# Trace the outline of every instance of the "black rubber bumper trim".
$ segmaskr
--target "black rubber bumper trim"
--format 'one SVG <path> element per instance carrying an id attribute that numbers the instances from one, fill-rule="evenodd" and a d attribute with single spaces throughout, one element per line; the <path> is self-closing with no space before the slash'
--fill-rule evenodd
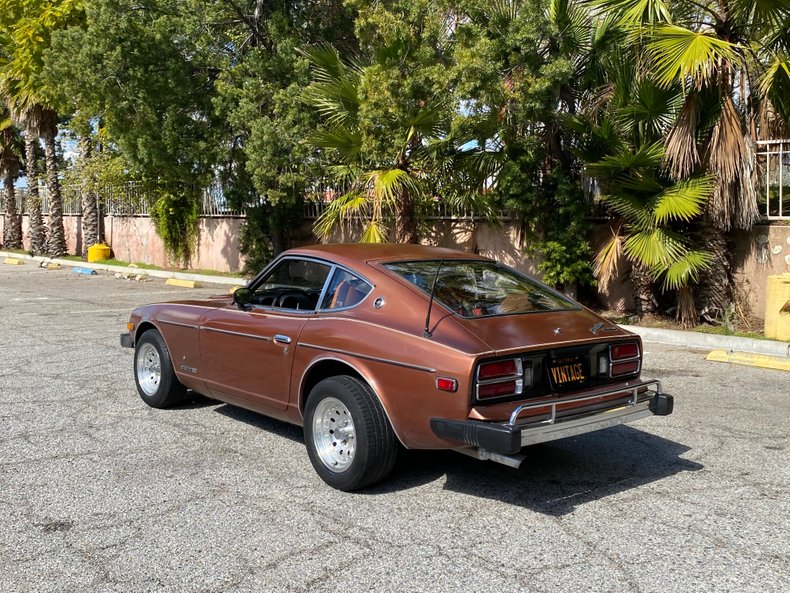
<path id="1" fill-rule="evenodd" d="M 674 406 L 674 399 L 672 395 L 661 393 L 654 395 L 649 405 L 649 408 L 655 415 L 664 416 L 672 414 Z"/>
<path id="2" fill-rule="evenodd" d="M 120 343 L 122 347 L 129 348 L 134 348 L 134 342 L 132 336 L 128 333 L 120 333 Z"/>
<path id="3" fill-rule="evenodd" d="M 515 454 L 521 450 L 521 429 L 516 427 L 510 427 L 494 423 L 470 420 L 466 421 L 461 421 L 438 418 L 431 418 L 430 425 L 433 433 L 440 437 L 484 449 L 492 452 L 504 454 Z"/>

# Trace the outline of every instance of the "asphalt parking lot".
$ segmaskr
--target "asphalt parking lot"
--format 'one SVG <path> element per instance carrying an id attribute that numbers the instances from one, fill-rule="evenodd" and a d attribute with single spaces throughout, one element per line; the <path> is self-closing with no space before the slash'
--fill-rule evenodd
<path id="1" fill-rule="evenodd" d="M 0 269 L 0 592 L 214 592 L 343 591 L 529 592 L 785 593 L 790 587 L 790 373 L 704 361 L 704 352 L 647 343 L 644 377 L 659 378 L 676 398 L 676 414 L 531 448 L 521 470 L 473 460 L 452 452 L 408 452 L 388 482 L 364 493 L 344 494 L 328 488 L 312 470 L 303 446 L 301 429 L 197 396 L 186 406 L 162 412 L 146 407 L 137 395 L 132 374 L 132 351 L 120 348 L 118 338 L 134 305 L 226 291 L 226 286 L 193 290 L 167 286 L 160 280 L 142 283 L 37 268 L 31 264 Z"/>

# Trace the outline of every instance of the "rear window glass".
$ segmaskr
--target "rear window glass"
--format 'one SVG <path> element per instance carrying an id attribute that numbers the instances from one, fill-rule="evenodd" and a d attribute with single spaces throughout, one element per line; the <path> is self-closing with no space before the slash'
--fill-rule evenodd
<path id="1" fill-rule="evenodd" d="M 459 315 L 467 318 L 520 313 L 577 309 L 576 304 L 544 285 L 516 271 L 493 262 L 462 260 L 424 260 L 420 261 L 384 264 L 386 268 L 399 275 L 429 294 L 438 269 L 439 271 L 434 298 Z"/>

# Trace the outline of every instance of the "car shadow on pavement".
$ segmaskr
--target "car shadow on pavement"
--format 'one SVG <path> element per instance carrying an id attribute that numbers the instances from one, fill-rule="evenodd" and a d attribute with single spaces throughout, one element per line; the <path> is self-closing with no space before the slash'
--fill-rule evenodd
<path id="1" fill-rule="evenodd" d="M 271 418 L 246 409 L 229 404 L 223 404 L 213 410 L 216 412 L 231 419 L 243 422 L 258 429 L 280 436 L 285 437 L 300 444 L 304 443 L 302 428 L 289 423 Z"/>
<path id="2" fill-rule="evenodd" d="M 500 501 L 556 517 L 570 513 L 580 505 L 640 487 L 685 471 L 697 471 L 704 468 L 702 464 L 685 459 L 681 456 L 690 451 L 690 447 L 631 427 L 621 426 L 605 430 L 523 449 L 526 458 L 518 470 L 488 461 L 478 461 L 455 452 L 441 451 L 405 451 L 396 470 L 386 483 L 371 490 L 371 494 L 388 492 L 411 488 L 446 476 L 445 489 Z"/>

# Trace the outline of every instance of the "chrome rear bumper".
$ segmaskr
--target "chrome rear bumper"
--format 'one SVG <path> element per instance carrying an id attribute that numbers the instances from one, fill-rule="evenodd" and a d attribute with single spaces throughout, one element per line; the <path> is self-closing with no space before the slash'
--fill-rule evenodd
<path id="1" fill-rule="evenodd" d="M 461 421 L 438 418 L 431 419 L 431 428 L 437 436 L 497 454 L 516 454 L 524 446 L 561 439 L 622 424 L 653 415 L 670 415 L 673 410 L 673 397 L 662 392 L 660 381 L 652 380 L 616 388 L 592 391 L 584 395 L 564 398 L 546 399 L 520 404 L 511 412 L 508 422 L 502 423 L 471 420 Z M 584 406 L 584 402 L 622 393 L 622 398 L 594 407 Z M 519 422 L 519 416 L 526 410 L 546 410 L 542 413 Z M 575 403 L 580 404 L 580 408 L 558 411 L 558 407 Z"/>

